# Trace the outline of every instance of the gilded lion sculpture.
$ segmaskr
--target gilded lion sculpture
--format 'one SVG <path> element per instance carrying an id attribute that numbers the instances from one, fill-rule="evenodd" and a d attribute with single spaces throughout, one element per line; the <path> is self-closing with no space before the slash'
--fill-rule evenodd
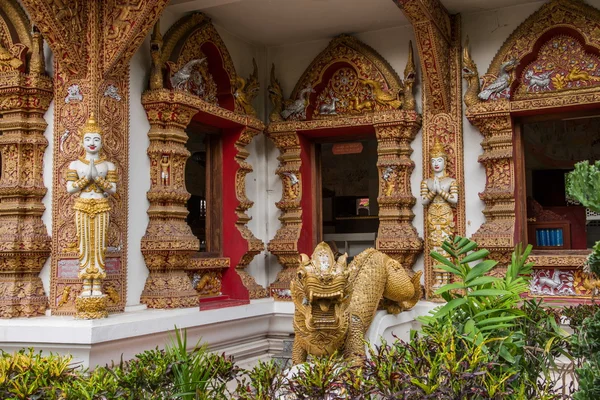
<path id="1" fill-rule="evenodd" d="M 342 350 L 345 358 L 355 363 L 360 363 L 365 356 L 364 336 L 374 317 L 381 300 L 388 311 L 395 314 L 412 308 L 421 297 L 420 272 L 415 273 L 412 279 L 399 262 L 381 252 L 371 248 L 357 255 L 351 263 L 347 266 L 347 254 L 342 255 L 336 261 L 331 248 L 324 241 L 318 245 L 310 258 L 305 254 L 301 254 L 301 262 L 296 275 L 291 283 L 291 293 L 295 306 L 294 325 L 295 337 L 292 355 L 293 364 L 305 362 L 308 355 L 317 356 L 329 355 Z"/>

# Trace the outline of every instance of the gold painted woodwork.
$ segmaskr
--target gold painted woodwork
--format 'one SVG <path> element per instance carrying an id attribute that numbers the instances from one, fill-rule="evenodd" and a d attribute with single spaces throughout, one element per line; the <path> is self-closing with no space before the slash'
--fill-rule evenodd
<path id="1" fill-rule="evenodd" d="M 104 133 L 104 151 L 122 173 L 121 183 L 118 195 L 110 199 L 111 211 L 107 258 L 121 264 L 118 273 L 109 274 L 104 282 L 104 291 L 111 288 L 117 293 L 107 299 L 109 312 L 123 311 L 125 305 L 127 285 L 127 223 L 129 127 L 129 60 L 140 45 L 166 5 L 168 0 L 104 0 L 92 1 L 70 0 L 24 0 L 23 4 L 36 26 L 43 34 L 55 56 L 54 76 L 55 80 L 53 198 L 52 267 L 50 289 L 50 307 L 54 315 L 71 315 L 75 313 L 75 299 L 81 289 L 78 279 L 59 277 L 59 263 L 76 259 L 76 238 L 72 207 L 73 200 L 65 191 L 64 171 L 69 161 L 79 156 L 80 129 L 91 112 L 95 112 Z M 70 85 L 78 84 L 84 100 L 65 101 Z M 105 94 L 116 93 L 116 97 Z"/>
<path id="2" fill-rule="evenodd" d="M 43 117 L 52 99 L 52 81 L 45 72 L 41 52 L 39 33 L 31 33 L 31 26 L 25 14 L 16 1 L 9 0 L 0 2 L 0 47 L 8 53 L 6 68 L 2 68 L 2 78 L 0 82 L 0 149 L 2 175 L 0 179 L 0 318 L 29 317 L 44 315 L 48 301 L 39 274 L 51 252 L 51 239 L 41 218 L 45 208 L 42 202 L 46 189 L 43 183 L 43 156 L 48 143 L 44 135 L 47 124 Z"/>
<path id="3" fill-rule="evenodd" d="M 316 119 L 301 121 L 291 119 L 284 122 L 279 114 L 284 105 L 282 91 L 272 66 L 269 93 L 273 106 L 267 133 L 280 152 L 278 159 L 280 164 L 276 172 L 283 184 L 282 199 L 275 204 L 283 213 L 279 216 L 282 225 L 268 245 L 268 250 L 275 255 L 283 268 L 270 288 L 272 296 L 279 300 L 289 300 L 289 285 L 299 262 L 298 242 L 302 226 L 302 213 L 313 211 L 301 209 L 302 192 L 301 155 L 299 136 L 304 131 L 324 130 L 332 128 L 355 127 L 363 126 L 374 128 L 378 142 L 379 198 L 380 222 L 376 247 L 401 263 L 408 270 L 412 269 L 416 257 L 422 250 L 422 242 L 412 224 L 413 217 L 412 208 L 416 201 L 411 192 L 410 177 L 415 166 L 409 157 L 413 151 L 411 145 L 421 125 L 421 116 L 414 111 L 415 106 L 412 91 L 415 79 L 415 67 L 410 44 L 409 57 L 405 70 L 406 82 L 402 82 L 396 72 L 375 50 L 349 35 L 340 35 L 332 40 L 328 46 L 313 60 L 296 85 L 291 97 L 293 100 L 306 86 L 315 87 L 322 82 L 324 73 L 333 63 L 342 62 L 350 65 L 364 83 L 368 78 L 375 94 L 379 88 L 379 105 L 375 98 L 372 106 L 360 113 L 320 116 Z M 384 178 L 387 168 L 395 171 L 390 179 Z M 292 175 L 297 179 L 297 185 L 292 185 Z M 380 91 L 383 87 L 387 88 L 386 92 Z M 402 106 L 401 110 L 393 109 Z"/>
<path id="4" fill-rule="evenodd" d="M 203 112 L 247 127 L 236 143 L 237 153 L 236 160 L 240 166 L 236 176 L 236 195 L 240 203 L 236 210 L 238 216 L 237 227 L 248 242 L 248 251 L 243 257 L 236 269 L 251 294 L 258 297 L 264 295 L 260 288 L 246 272 L 245 268 L 256 254 L 260 253 L 264 247 L 261 241 L 255 238 L 246 225 L 250 218 L 245 213 L 253 203 L 245 197 L 245 175 L 253 170 L 245 160 L 249 156 L 245 147 L 257 133 L 264 129 L 264 125 L 259 120 L 224 109 L 185 92 L 160 89 L 145 92 L 141 99 L 150 123 L 148 156 L 151 164 L 151 187 L 147 194 L 150 205 L 148 211 L 149 223 L 141 244 L 142 253 L 150 273 L 145 285 L 141 301 L 152 308 L 171 308 L 192 307 L 198 305 L 198 296 L 186 272 L 194 254 L 198 251 L 199 244 L 186 221 L 187 211 L 186 202 L 190 196 L 185 187 L 185 164 L 190 155 L 185 145 L 188 139 L 185 129 L 195 114 Z M 169 184 L 164 186 L 161 177 L 161 162 L 163 155 L 168 155 L 170 162 Z"/>
<path id="5" fill-rule="evenodd" d="M 305 253 L 301 255 L 299 265 L 290 286 L 291 294 L 295 308 L 293 324 L 295 335 L 292 357 L 293 364 L 305 362 L 308 355 L 315 356 L 330 355 L 343 349 L 344 358 L 356 364 L 360 364 L 365 354 L 364 335 L 370 326 L 381 301 L 389 313 L 396 314 L 410 309 L 421 299 L 420 271 L 410 276 L 402 264 L 381 252 L 371 248 L 364 251 L 356 256 L 350 265 L 346 265 L 346 255 L 342 255 L 336 261 L 329 246 L 322 241 L 315 249 L 310 259 Z"/>
<path id="6" fill-rule="evenodd" d="M 469 53 L 465 52 L 463 62 L 469 71 L 464 74 L 468 84 L 467 93 L 470 97 L 465 97 L 467 119 L 483 134 L 482 146 L 484 153 L 478 158 L 486 170 L 486 189 L 479 195 L 485 204 L 484 213 L 486 221 L 472 237 L 481 246 L 490 249 L 493 257 L 505 263 L 510 261 L 510 255 L 514 246 L 514 227 L 516 222 L 515 205 L 515 161 L 513 155 L 514 116 L 524 112 L 542 112 L 562 108 L 566 110 L 572 106 L 600 106 L 600 86 L 577 89 L 532 93 L 525 96 L 516 95 L 509 99 L 482 101 L 473 95 L 479 91 L 479 79 L 477 75 L 477 68 Z M 482 76 L 483 86 L 495 79 L 501 64 L 510 59 L 522 60 L 530 57 L 543 38 L 549 38 L 547 33 L 558 26 L 576 31 L 584 38 L 586 44 L 600 52 L 600 11 L 580 1 L 572 0 L 554 0 L 545 4 L 515 29 L 496 54 L 486 74 Z M 553 257 L 545 256 L 533 256 L 536 263 L 545 267 L 564 266 L 578 267 L 579 263 L 578 259 L 568 256 Z M 511 87 L 517 87 L 522 82 L 514 82 Z"/>
<path id="7" fill-rule="evenodd" d="M 451 16 L 439 0 L 394 0 L 413 25 L 424 79 L 423 102 L 423 139 L 422 144 L 423 154 L 422 159 L 423 171 L 430 171 L 430 150 L 437 139 L 443 144 L 448 154 L 447 165 L 448 176 L 454 177 L 458 181 L 459 200 L 455 208 L 455 233 L 465 235 L 464 173 L 462 123 L 462 91 L 461 68 L 460 17 Z M 434 246 L 428 227 L 427 218 L 429 206 L 425 206 L 424 218 L 425 256 L 425 296 L 432 299 L 432 289 L 434 281 L 433 261 L 429 255 Z"/>
<path id="8" fill-rule="evenodd" d="M 150 90 L 143 94 L 142 100 L 150 125 L 148 154 L 151 164 L 151 187 L 148 193 L 149 207 L 149 223 L 141 245 L 145 261 L 150 272 L 142 294 L 142 302 L 153 308 L 176 308 L 198 306 L 198 297 L 219 295 L 222 272 L 216 265 L 212 269 L 200 268 L 197 263 L 213 263 L 224 258 L 213 259 L 193 257 L 199 247 L 198 240 L 192 233 L 186 221 L 187 211 L 186 202 L 190 196 L 185 187 L 185 164 L 190 155 L 185 145 L 188 139 L 185 129 L 198 112 L 229 121 L 245 128 L 236 142 L 236 161 L 239 166 L 234 183 L 238 205 L 236 209 L 237 218 L 236 226 L 248 244 L 248 250 L 242 257 L 236 269 L 252 298 L 267 297 L 267 292 L 244 270 L 253 258 L 265 248 L 263 242 L 256 238 L 247 226 L 250 218 L 245 212 L 254 204 L 246 197 L 245 176 L 252 171 L 251 165 L 245 161 L 249 154 L 245 148 L 256 134 L 264 131 L 264 124 L 258 120 L 248 107 L 242 107 L 241 99 L 237 101 L 235 111 L 227 110 L 185 91 L 164 89 L 162 66 L 171 62 L 173 73 L 193 59 L 204 58 L 200 47 L 207 42 L 214 44 L 220 52 L 224 68 L 230 79 L 232 89 L 243 90 L 247 106 L 251 100 L 250 89 L 257 85 L 250 79 L 244 82 L 243 88 L 234 85 L 238 79 L 230 56 L 225 45 L 208 17 L 201 13 L 194 13 L 177 21 L 167 32 L 163 40 L 157 23 L 151 39 L 152 69 L 150 81 Z M 169 161 L 169 179 L 165 182 L 161 177 L 164 156 Z M 194 288 L 191 280 L 196 275 L 199 280 Z"/>
<path id="9" fill-rule="evenodd" d="M 451 94 L 451 87 L 454 83 L 449 60 L 454 34 L 454 24 L 448 12 L 440 0 L 393 0 L 398 6 L 413 26 L 423 73 L 424 85 L 424 110 L 426 106 L 429 113 L 435 114 L 441 112 L 451 113 L 453 98 Z M 424 111 L 424 118 L 428 119 Z"/>

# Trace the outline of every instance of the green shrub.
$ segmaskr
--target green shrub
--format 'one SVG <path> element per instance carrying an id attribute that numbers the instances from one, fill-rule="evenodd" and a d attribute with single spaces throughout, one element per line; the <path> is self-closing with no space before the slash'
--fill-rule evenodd
<path id="1" fill-rule="evenodd" d="M 240 374 L 237 379 L 237 386 L 235 392 L 236 398 L 243 400 L 266 400 L 275 399 L 277 394 L 281 389 L 283 385 L 283 377 L 281 368 L 273 359 L 266 362 L 259 361 L 257 365 L 250 370 Z"/>
<path id="2" fill-rule="evenodd" d="M 519 244 L 512 255 L 511 261 L 503 277 L 494 277 L 485 275 L 497 265 L 496 261 L 484 259 L 490 254 L 486 249 L 477 250 L 477 243 L 457 236 L 443 243 L 442 248 L 449 256 L 433 252 L 430 256 L 442 264 L 435 266 L 450 273 L 454 282 L 441 287 L 437 292 L 448 302 L 432 313 L 418 319 L 424 324 L 423 335 L 436 338 L 450 324 L 457 333 L 459 359 L 469 355 L 474 349 L 464 345 L 463 339 L 471 343 L 495 366 L 487 373 L 494 373 L 493 380 L 502 385 L 495 388 L 489 385 L 489 390 L 494 389 L 504 393 L 505 398 L 553 398 L 559 377 L 551 371 L 556 367 L 555 358 L 561 355 L 569 356 L 566 334 L 559 326 L 556 313 L 550 312 L 539 302 L 531 300 L 523 300 L 522 296 L 528 292 L 532 264 L 526 261 L 531 250 L 531 245 L 523 250 Z M 511 385 L 503 387 L 507 374 L 514 375 L 507 381 Z"/>
<path id="3" fill-rule="evenodd" d="M 595 400 L 600 398 L 600 310 L 593 315 L 593 316 L 586 318 L 577 334 L 572 335 L 571 340 L 573 348 L 573 354 L 583 360 L 581 367 L 576 369 L 579 387 L 573 398 L 577 400 Z"/>
<path id="4" fill-rule="evenodd" d="M 53 354 L 42 356 L 41 352 L 36 352 L 32 349 L 23 349 L 12 354 L 2 351 L 0 359 L 0 399 L 59 399 L 62 394 L 61 386 L 79 379 L 76 371 L 79 367 L 72 365 L 72 357 Z"/>
<path id="5" fill-rule="evenodd" d="M 597 304 L 577 304 L 579 305 L 564 307 L 561 311 L 562 315 L 569 319 L 569 325 L 573 330 L 575 334 L 578 334 L 582 326 L 583 322 L 586 318 L 591 317 L 598 311 L 600 311 L 600 306 Z"/>

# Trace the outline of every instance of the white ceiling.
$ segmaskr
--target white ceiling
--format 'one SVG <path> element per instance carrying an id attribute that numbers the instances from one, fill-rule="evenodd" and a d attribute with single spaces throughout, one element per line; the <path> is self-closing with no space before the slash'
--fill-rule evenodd
<path id="1" fill-rule="evenodd" d="M 296 43 L 332 37 L 342 33 L 358 33 L 405 25 L 409 23 L 393 0 L 171 0 L 168 10 L 175 14 L 183 14 L 195 11 L 202 11 L 211 17 L 214 22 L 236 35 L 258 45 L 273 46 Z M 451 13 L 467 13 L 535 2 L 540 0 L 441 0 Z"/>

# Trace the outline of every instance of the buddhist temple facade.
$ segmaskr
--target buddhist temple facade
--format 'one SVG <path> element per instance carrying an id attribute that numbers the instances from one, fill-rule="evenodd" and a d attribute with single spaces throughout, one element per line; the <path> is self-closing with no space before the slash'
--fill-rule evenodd
<path id="1" fill-rule="evenodd" d="M 580 161 L 600 159 L 600 0 L 521 1 L 517 0 L 379 0 L 375 1 L 151 0 L 2 0 L 0 6 L 0 348 L 29 347 L 72 353 L 87 366 L 101 364 L 163 344 L 175 326 L 187 329 L 192 343 L 198 338 L 245 361 L 282 350 L 282 340 L 293 334 L 290 283 L 303 253 L 310 254 L 322 240 L 351 257 L 372 246 L 398 261 L 410 275 L 423 270 L 423 299 L 412 310 L 395 316 L 379 311 L 366 337 L 372 340 L 406 334 L 416 318 L 441 302 L 434 291 L 450 279 L 429 255 L 453 234 L 472 238 L 500 264 L 489 273 L 501 277 L 517 243 L 534 245 L 530 258 L 535 264 L 528 295 L 566 303 L 589 302 L 595 284 L 582 268 L 593 244 L 600 239 L 600 216 L 568 197 L 566 174 Z"/>

